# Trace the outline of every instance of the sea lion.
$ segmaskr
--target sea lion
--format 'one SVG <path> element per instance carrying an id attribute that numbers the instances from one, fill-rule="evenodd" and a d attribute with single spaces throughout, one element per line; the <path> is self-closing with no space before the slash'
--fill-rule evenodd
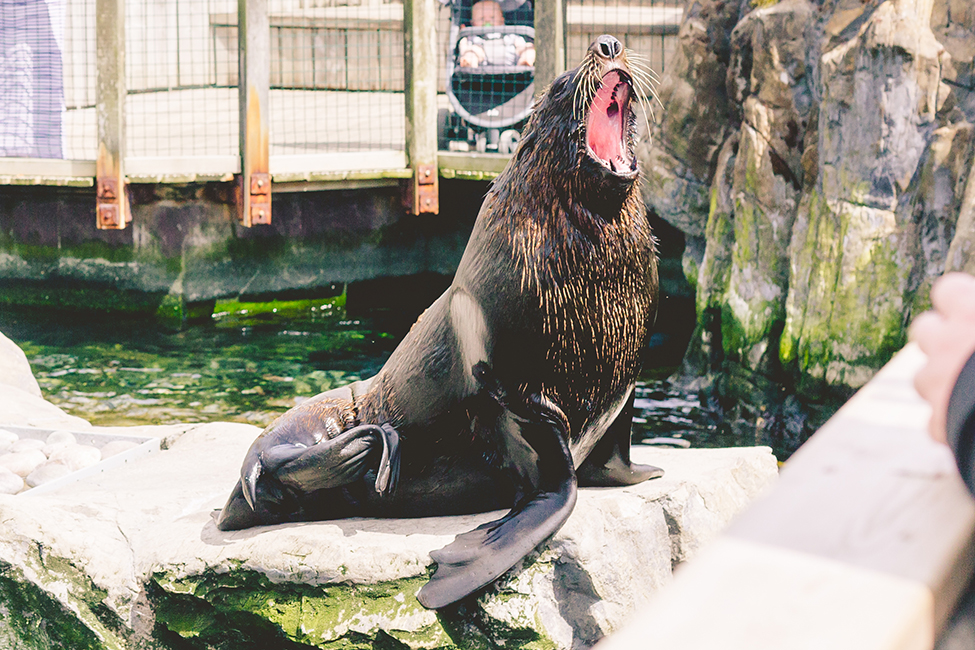
<path id="1" fill-rule="evenodd" d="M 217 520 L 223 530 L 290 521 L 363 516 L 407 517 L 445 515 L 511 508 L 505 517 L 457 537 L 454 542 L 431 555 L 439 567 L 417 597 L 428 608 L 444 607 L 491 583 L 555 533 L 567 519 L 576 501 L 577 485 L 617 486 L 636 483 L 663 474 L 658 468 L 630 463 L 629 451 L 634 388 L 656 308 L 658 284 L 655 245 L 638 185 L 634 108 L 642 76 L 614 37 L 602 36 L 594 41 L 580 67 L 557 78 L 536 106 L 511 161 L 487 193 L 451 287 L 427 309 L 374 378 L 319 395 L 279 416 L 255 441 L 244 459 L 240 480 Z"/>

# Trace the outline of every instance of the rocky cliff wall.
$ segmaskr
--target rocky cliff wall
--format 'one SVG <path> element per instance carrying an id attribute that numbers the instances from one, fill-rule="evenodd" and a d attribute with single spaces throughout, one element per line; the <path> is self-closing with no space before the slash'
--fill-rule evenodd
<path id="1" fill-rule="evenodd" d="M 799 404 L 825 406 L 865 383 L 904 342 L 911 316 L 926 307 L 931 280 L 948 269 L 975 270 L 975 126 L 975 5 L 969 0 L 787 0 L 768 2 L 742 0 L 697 0 L 687 2 L 675 62 L 657 90 L 666 109 L 651 145 L 640 152 L 646 170 L 645 197 L 652 210 L 688 235 L 683 270 L 697 290 L 697 328 L 683 369 L 722 406 L 745 418 L 780 449 L 792 449 L 817 424 Z"/>

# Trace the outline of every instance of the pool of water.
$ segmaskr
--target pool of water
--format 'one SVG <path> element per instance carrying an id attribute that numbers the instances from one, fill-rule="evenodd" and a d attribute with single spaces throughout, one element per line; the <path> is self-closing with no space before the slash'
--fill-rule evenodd
<path id="1" fill-rule="evenodd" d="M 400 339 L 399 325 L 390 325 L 380 317 L 348 318 L 341 298 L 327 300 L 254 304 L 219 303 L 210 321 L 172 332 L 145 321 L 8 310 L 0 311 L 0 330 L 24 350 L 46 399 L 96 425 L 130 425 L 220 421 L 240 421 L 263 427 L 283 411 L 319 392 L 376 374 Z M 634 438 L 652 443 L 702 447 L 755 443 L 736 439 L 703 409 L 695 396 L 678 389 L 665 380 L 648 376 L 638 387 Z M 650 374 L 660 376 L 660 368 Z"/>

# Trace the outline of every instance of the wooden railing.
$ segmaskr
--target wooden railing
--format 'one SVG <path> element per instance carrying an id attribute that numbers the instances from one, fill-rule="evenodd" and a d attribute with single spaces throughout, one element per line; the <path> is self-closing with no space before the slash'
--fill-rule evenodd
<path id="1" fill-rule="evenodd" d="M 74 133 L 83 144 L 70 146 L 69 160 L 0 158 L 0 183 L 96 187 L 98 228 L 125 228 L 129 218 L 127 184 L 236 180 L 240 222 L 246 226 L 271 219 L 271 185 L 290 191 L 302 183 L 392 185 L 408 179 L 414 212 L 437 212 L 438 177 L 491 178 L 505 166 L 506 155 L 437 151 L 437 112 L 444 100 L 447 13 L 436 0 L 358 3 L 351 2 L 211 0 L 209 12 L 181 16 L 179 7 L 131 0 L 97 0 L 70 6 L 64 49 L 64 131 Z M 683 11 L 677 6 L 644 6 L 649 0 L 562 5 L 562 0 L 534 0 L 536 40 L 535 88 L 539 90 L 566 67 L 566 50 L 583 49 L 595 34 L 613 30 L 630 48 L 643 49 L 665 37 L 672 46 Z M 274 110 L 271 90 L 301 103 L 302 115 L 335 116 L 296 124 L 289 111 Z M 382 139 L 374 138 L 369 128 L 384 127 Z M 278 143 L 271 134 L 288 132 L 289 137 Z M 350 121 L 334 128 L 340 113 Z M 247 31 L 246 38 L 237 38 L 242 23 Z"/>
<path id="2" fill-rule="evenodd" d="M 975 555 L 975 502 L 961 482 L 949 450 L 928 437 L 925 429 L 930 410 L 912 388 L 912 377 L 923 362 L 923 354 L 912 344 L 899 353 L 784 465 L 779 482 L 697 556 L 676 571 L 674 583 L 660 592 L 626 627 L 597 645 L 597 650 L 669 649 L 784 650 L 799 648 L 842 650 L 918 650 L 931 648 L 972 575 Z"/>

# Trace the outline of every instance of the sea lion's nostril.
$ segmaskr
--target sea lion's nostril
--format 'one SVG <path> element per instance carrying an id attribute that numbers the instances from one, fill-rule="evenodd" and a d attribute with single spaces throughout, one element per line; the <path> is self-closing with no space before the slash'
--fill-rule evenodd
<path id="1" fill-rule="evenodd" d="M 608 35 L 602 35 L 597 40 L 599 54 L 605 58 L 612 60 L 619 56 L 622 51 L 622 45 L 615 37 Z"/>

